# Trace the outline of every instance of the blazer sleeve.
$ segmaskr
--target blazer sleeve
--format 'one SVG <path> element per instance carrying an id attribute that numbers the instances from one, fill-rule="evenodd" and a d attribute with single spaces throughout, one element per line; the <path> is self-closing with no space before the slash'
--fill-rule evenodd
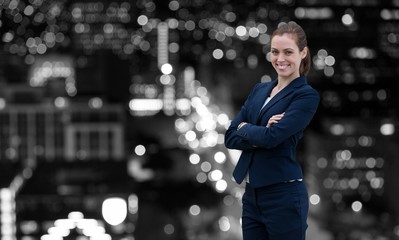
<path id="1" fill-rule="evenodd" d="M 235 117 L 231 122 L 230 125 L 225 134 L 224 145 L 225 143 L 226 148 L 232 149 L 243 150 L 249 150 L 254 149 L 254 146 L 250 143 L 248 139 L 244 139 L 240 134 L 238 134 L 237 128 L 240 123 L 243 122 L 247 122 L 249 121 L 246 116 L 249 109 L 251 100 L 253 97 L 256 87 L 260 85 L 259 84 L 258 82 L 251 91 L 238 114 Z"/>
<path id="2" fill-rule="evenodd" d="M 235 132 L 235 142 L 244 142 L 250 146 L 255 146 L 268 149 L 275 147 L 280 144 L 291 136 L 305 129 L 312 119 L 317 109 L 320 99 L 319 93 L 308 85 L 308 88 L 302 89 L 298 92 L 286 110 L 283 118 L 277 123 L 268 128 L 264 126 L 259 126 L 252 124 L 247 124 Z M 237 122 L 241 120 L 240 118 Z"/>

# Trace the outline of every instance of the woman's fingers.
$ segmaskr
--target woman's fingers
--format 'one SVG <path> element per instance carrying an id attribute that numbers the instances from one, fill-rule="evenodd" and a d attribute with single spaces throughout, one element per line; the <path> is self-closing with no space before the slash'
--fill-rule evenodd
<path id="1" fill-rule="evenodd" d="M 285 113 L 283 111 L 283 113 L 275 115 L 273 115 L 274 119 L 281 119 L 283 117 Z"/>
<path id="2" fill-rule="evenodd" d="M 283 113 L 274 115 L 270 118 L 266 126 L 266 127 L 270 127 L 272 124 L 276 123 L 283 118 L 284 114 L 284 111 Z"/>

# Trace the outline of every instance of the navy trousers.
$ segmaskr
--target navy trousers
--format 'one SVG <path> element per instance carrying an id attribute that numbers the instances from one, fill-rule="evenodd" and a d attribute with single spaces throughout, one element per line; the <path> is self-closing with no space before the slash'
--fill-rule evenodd
<path id="1" fill-rule="evenodd" d="M 306 187 L 302 181 L 296 181 L 292 182 L 287 182 L 259 188 L 252 188 L 248 182 L 242 200 L 242 224 L 243 240 L 305 240 L 306 231 L 308 226 L 307 219 L 309 204 L 308 193 Z"/>

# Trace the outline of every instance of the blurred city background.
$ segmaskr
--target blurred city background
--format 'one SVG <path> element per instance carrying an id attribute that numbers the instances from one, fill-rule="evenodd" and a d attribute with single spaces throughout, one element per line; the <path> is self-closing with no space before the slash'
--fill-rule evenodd
<path id="1" fill-rule="evenodd" d="M 243 188 L 232 181 L 231 174 L 240 152 L 227 150 L 223 145 L 224 132 L 255 83 L 271 81 L 276 77 L 268 58 L 270 35 L 280 21 L 296 20 L 307 32 L 313 63 L 308 82 L 321 94 L 320 106 L 298 149 L 298 159 L 303 167 L 308 188 L 310 205 L 308 240 L 399 240 L 399 200 L 398 117 L 399 95 L 394 93 L 394 86 L 399 76 L 399 0 L 130 0 L 0 0 L 0 240 L 92 239 L 147 240 L 241 240 L 240 216 Z"/>

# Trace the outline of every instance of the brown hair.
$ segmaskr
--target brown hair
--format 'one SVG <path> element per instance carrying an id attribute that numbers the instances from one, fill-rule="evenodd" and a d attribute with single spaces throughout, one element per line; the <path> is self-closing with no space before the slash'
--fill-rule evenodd
<path id="1" fill-rule="evenodd" d="M 288 33 L 288 34 L 292 34 L 296 39 L 296 43 L 300 51 L 302 51 L 306 46 L 307 48 L 307 38 L 305 33 L 302 27 L 295 22 L 293 21 L 289 21 L 288 23 L 284 22 L 279 23 L 277 29 L 273 32 L 272 37 L 272 38 L 277 35 L 281 36 L 282 35 Z M 311 60 L 310 51 L 308 47 L 308 51 L 307 54 L 303 60 L 301 62 L 299 71 L 301 76 L 302 75 L 306 75 L 309 73 L 311 66 Z"/>

